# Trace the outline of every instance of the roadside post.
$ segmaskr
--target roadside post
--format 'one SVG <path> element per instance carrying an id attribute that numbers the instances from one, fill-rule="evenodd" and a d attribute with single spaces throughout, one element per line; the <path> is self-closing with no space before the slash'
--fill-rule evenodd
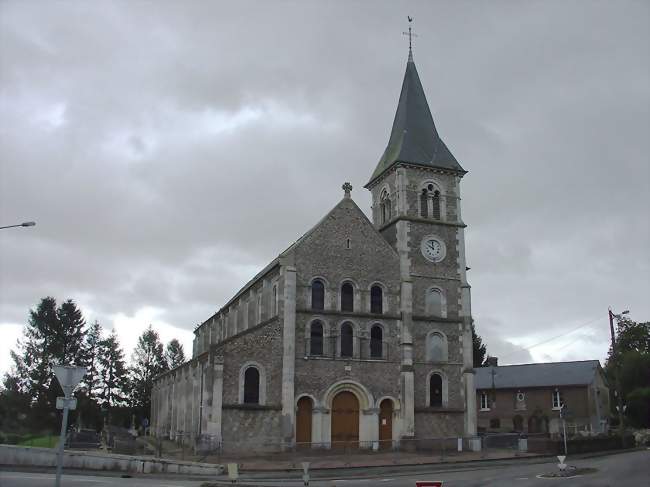
<path id="1" fill-rule="evenodd" d="M 304 486 L 307 487 L 309 486 L 310 478 L 309 472 L 310 462 L 302 462 L 303 474 L 303 478 Z"/>
<path id="2" fill-rule="evenodd" d="M 227 465 L 228 473 L 228 477 L 232 484 L 238 483 L 237 482 L 239 478 L 238 468 L 238 464 L 236 463 L 228 463 Z"/>
<path id="3" fill-rule="evenodd" d="M 61 481 L 64 448 L 67 426 L 69 409 L 75 410 L 77 403 L 76 398 L 72 397 L 72 393 L 78 384 L 86 373 L 86 368 L 82 367 L 65 365 L 53 365 L 52 369 L 64 393 L 64 397 L 57 397 L 56 405 L 57 409 L 63 409 L 63 414 L 62 423 L 57 455 L 57 465 L 55 486 L 60 487 Z"/>
<path id="4" fill-rule="evenodd" d="M 568 410 L 566 404 L 562 404 L 561 408 L 560 409 L 560 418 L 562 419 L 563 431 L 564 449 L 564 453 L 565 457 L 568 455 L 567 448 L 566 425 L 566 418 L 568 414 Z"/>

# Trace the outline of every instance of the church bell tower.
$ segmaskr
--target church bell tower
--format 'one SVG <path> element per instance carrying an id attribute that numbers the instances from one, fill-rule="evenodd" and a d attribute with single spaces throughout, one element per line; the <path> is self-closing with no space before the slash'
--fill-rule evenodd
<path id="1" fill-rule="evenodd" d="M 416 378 L 426 376 L 426 370 L 435 368 L 443 371 L 447 378 L 448 397 L 461 397 L 455 408 L 463 412 L 462 431 L 466 435 L 476 434 L 476 405 L 473 375 L 470 288 L 466 276 L 464 225 L 461 215 L 460 182 L 466 172 L 439 136 L 409 47 L 409 54 L 398 104 L 387 146 L 366 186 L 372 192 L 372 219 L 374 225 L 400 255 L 401 291 L 401 336 L 402 360 L 401 371 L 404 431 L 406 437 L 415 435 L 416 410 L 426 409 L 427 401 L 421 397 L 425 388 Z M 432 330 L 439 330 L 447 341 L 448 355 L 446 363 L 428 360 L 428 340 Z"/>

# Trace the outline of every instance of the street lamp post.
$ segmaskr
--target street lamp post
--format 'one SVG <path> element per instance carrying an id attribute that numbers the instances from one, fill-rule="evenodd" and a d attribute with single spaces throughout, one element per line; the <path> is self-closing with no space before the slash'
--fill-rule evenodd
<path id="1" fill-rule="evenodd" d="M 617 397 L 617 404 L 616 408 L 618 413 L 619 421 L 619 433 L 621 437 L 621 441 L 624 441 L 624 411 L 623 400 L 620 387 L 620 361 L 616 349 L 616 341 L 614 329 L 614 318 L 620 319 L 624 315 L 629 314 L 629 310 L 626 310 L 619 314 L 614 314 L 610 307 L 608 311 L 610 327 L 612 352 L 611 358 L 614 362 L 613 367 L 615 387 L 615 393 Z"/>
<path id="2" fill-rule="evenodd" d="M 0 229 L 4 229 L 18 227 L 31 227 L 36 225 L 36 223 L 32 221 L 27 221 L 29 222 L 24 222 L 20 224 L 4 226 L 0 226 Z"/>

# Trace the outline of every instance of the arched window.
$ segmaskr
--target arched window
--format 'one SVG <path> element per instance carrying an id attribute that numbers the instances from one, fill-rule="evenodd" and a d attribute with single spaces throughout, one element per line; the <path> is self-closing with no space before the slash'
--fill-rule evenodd
<path id="1" fill-rule="evenodd" d="M 250 367 L 245 370 L 244 377 L 244 389 L 243 402 L 246 404 L 259 404 L 260 400 L 260 374 L 256 367 Z"/>
<path id="2" fill-rule="evenodd" d="M 430 407 L 442 407 L 443 403 L 443 380 L 440 374 L 435 373 L 430 376 L 429 391 L 429 403 Z"/>
<path id="3" fill-rule="evenodd" d="M 381 286 L 375 285 L 371 287 L 370 299 L 371 297 L 370 308 L 370 312 L 376 314 L 383 314 L 383 292 Z"/>
<path id="4" fill-rule="evenodd" d="M 324 310 L 325 290 L 324 285 L 322 281 L 318 280 L 313 280 L 311 287 L 311 298 L 312 296 L 311 305 L 312 309 L 317 310 Z"/>
<path id="5" fill-rule="evenodd" d="M 446 337 L 442 333 L 434 332 L 427 336 L 427 357 L 430 362 L 445 362 L 448 358 L 448 349 Z"/>
<path id="6" fill-rule="evenodd" d="M 420 197 L 420 216 L 424 218 L 428 218 L 428 197 L 427 190 L 423 189 L 421 194 Z"/>
<path id="7" fill-rule="evenodd" d="M 381 224 L 385 223 L 389 221 L 391 217 L 391 203 L 388 192 L 384 189 L 381 194 L 380 198 L 380 202 Z"/>
<path id="8" fill-rule="evenodd" d="M 383 358 L 383 331 L 380 325 L 375 325 L 371 328 L 370 339 L 370 354 L 371 358 Z"/>
<path id="9" fill-rule="evenodd" d="M 432 316 L 441 317 L 443 314 L 443 303 L 442 294 L 440 290 L 435 288 L 431 288 L 426 291 L 425 302 L 425 312 L 427 316 Z"/>
<path id="10" fill-rule="evenodd" d="M 436 190 L 433 192 L 432 205 L 433 209 L 432 207 L 433 218 L 437 220 L 440 220 L 441 215 L 440 204 L 440 191 Z"/>
<path id="11" fill-rule="evenodd" d="M 352 357 L 354 350 L 354 336 L 352 324 L 348 323 L 344 323 L 341 327 L 340 342 L 340 357 Z"/>
<path id="12" fill-rule="evenodd" d="M 323 355 L 323 324 L 319 321 L 315 321 L 311 324 L 310 331 L 310 355 Z"/>
<path id="13" fill-rule="evenodd" d="M 278 311 L 278 305 L 277 284 L 273 286 L 272 293 L 272 301 L 273 299 L 272 306 L 272 314 L 273 316 L 277 315 Z"/>
<path id="14" fill-rule="evenodd" d="M 344 283 L 341 287 L 341 310 L 350 312 L 354 311 L 354 289 L 351 283 Z"/>

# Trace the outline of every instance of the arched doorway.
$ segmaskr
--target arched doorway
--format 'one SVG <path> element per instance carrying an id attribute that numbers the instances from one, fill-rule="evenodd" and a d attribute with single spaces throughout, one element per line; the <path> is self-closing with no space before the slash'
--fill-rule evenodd
<path id="1" fill-rule="evenodd" d="M 513 427 L 514 431 L 519 432 L 523 432 L 523 420 L 522 416 L 518 415 L 517 415 L 513 417 Z"/>
<path id="2" fill-rule="evenodd" d="M 305 396 L 300 398 L 297 404 L 296 427 L 296 443 L 300 446 L 309 446 L 312 440 L 312 416 L 313 404 L 311 398 Z"/>
<path id="3" fill-rule="evenodd" d="M 380 449 L 390 449 L 392 445 L 392 427 L 393 405 L 392 401 L 389 399 L 385 399 L 380 403 L 379 426 L 379 442 Z"/>
<path id="4" fill-rule="evenodd" d="M 356 396 L 352 392 L 346 391 L 342 391 L 335 396 L 332 403 L 331 420 L 331 439 L 333 448 L 342 447 L 358 447 L 359 435 L 359 402 Z"/>

